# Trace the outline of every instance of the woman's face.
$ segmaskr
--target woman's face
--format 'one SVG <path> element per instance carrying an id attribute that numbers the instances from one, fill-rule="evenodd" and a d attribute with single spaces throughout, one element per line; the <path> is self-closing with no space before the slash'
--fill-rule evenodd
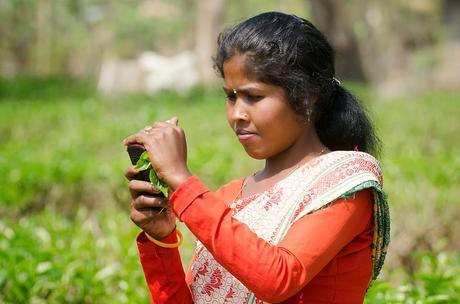
<path id="1" fill-rule="evenodd" d="M 224 75 L 224 90 L 227 95 L 227 116 L 230 126 L 236 133 L 239 140 L 248 154 L 255 159 L 267 159 L 279 155 L 300 141 L 303 142 L 302 137 L 305 133 L 306 127 L 289 105 L 285 92 L 281 87 L 263 83 L 252 77 L 246 72 L 244 55 L 236 55 L 224 63 L 223 67 Z"/>

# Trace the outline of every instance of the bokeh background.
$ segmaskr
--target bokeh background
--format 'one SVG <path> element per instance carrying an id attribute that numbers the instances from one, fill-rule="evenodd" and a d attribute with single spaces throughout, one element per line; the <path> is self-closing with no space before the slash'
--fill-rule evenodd
<path id="1" fill-rule="evenodd" d="M 460 0 L 355 0 L 351 1 L 329 0 L 170 0 L 0 0 L 0 303 L 148 303 L 148 292 L 138 260 L 135 238 L 139 231 L 129 220 L 129 197 L 123 171 L 130 164 L 121 139 L 156 120 L 165 120 L 176 114 L 187 135 L 190 169 L 213 189 L 232 179 L 252 173 L 263 165 L 247 157 L 225 122 L 225 96 L 220 88 L 221 81 L 213 70 L 211 58 L 214 52 L 217 34 L 223 29 L 259 12 L 279 10 L 310 19 L 326 34 L 336 50 L 337 78 L 358 96 L 371 113 L 383 142 L 382 166 L 392 215 L 392 240 L 383 273 L 367 294 L 366 303 L 460 303 L 460 157 Z M 189 232 L 181 249 L 185 268 L 193 251 L 194 238 Z"/>

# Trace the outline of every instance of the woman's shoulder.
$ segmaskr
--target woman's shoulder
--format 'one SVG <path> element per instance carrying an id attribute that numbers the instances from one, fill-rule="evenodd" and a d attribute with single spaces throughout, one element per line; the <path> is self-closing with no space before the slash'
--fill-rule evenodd
<path id="1" fill-rule="evenodd" d="M 355 175 L 360 174 L 368 174 L 373 175 L 382 184 L 382 174 L 379 162 L 375 157 L 368 153 L 359 151 L 333 151 L 325 155 L 322 162 L 325 170 L 341 171 L 343 173 L 347 176 Z"/>
<path id="2" fill-rule="evenodd" d="M 237 195 L 241 189 L 244 180 L 244 176 L 240 178 L 232 180 L 225 184 L 220 187 L 216 192 L 217 194 L 227 201 L 232 201 Z"/>
<path id="3" fill-rule="evenodd" d="M 378 160 L 375 157 L 368 153 L 360 151 L 355 151 L 335 150 L 337 151 L 332 151 L 324 155 L 326 156 L 339 159 L 364 159 L 369 160 L 378 164 Z"/>

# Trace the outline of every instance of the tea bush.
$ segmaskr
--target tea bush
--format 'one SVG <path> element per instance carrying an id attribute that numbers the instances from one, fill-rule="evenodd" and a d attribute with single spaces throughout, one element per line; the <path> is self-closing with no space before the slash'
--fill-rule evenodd
<path id="1" fill-rule="evenodd" d="M 155 95 L 131 95 L 108 99 L 97 96 L 90 85 L 65 79 L 37 80 L 27 78 L 14 81 L 0 80 L 0 303 L 148 303 L 148 293 L 138 260 L 135 239 L 138 230 L 129 220 L 129 197 L 123 171 L 130 162 L 122 144 L 122 139 L 155 120 L 165 120 L 177 114 L 187 136 L 190 168 L 213 189 L 230 180 L 253 172 L 262 166 L 262 162 L 250 160 L 227 125 L 225 114 L 225 96 L 219 89 L 198 87 L 183 95 L 165 91 Z M 362 97 L 373 115 L 384 145 L 381 161 L 392 214 L 392 240 L 387 262 L 381 277 L 368 292 L 366 303 L 453 303 L 460 298 L 459 225 L 460 206 L 458 202 L 460 178 L 460 146 L 456 138 L 459 133 L 460 93 L 434 92 L 401 100 L 380 101 L 366 88 L 351 86 Z M 185 267 L 193 252 L 193 237 L 187 233 L 187 241 L 181 249 Z"/>

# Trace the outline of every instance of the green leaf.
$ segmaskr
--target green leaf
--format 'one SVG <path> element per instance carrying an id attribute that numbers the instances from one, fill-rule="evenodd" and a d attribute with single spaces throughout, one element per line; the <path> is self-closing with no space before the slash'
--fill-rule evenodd
<path id="1" fill-rule="evenodd" d="M 160 180 L 159 179 L 159 184 L 157 185 L 165 197 L 168 197 L 169 193 L 169 189 L 168 185 L 164 182 Z"/>
<path id="2" fill-rule="evenodd" d="M 169 189 L 167 184 L 159 179 L 156 173 L 152 168 L 149 173 L 149 177 L 152 184 L 153 185 L 160 189 L 160 190 L 166 198 L 167 196 L 168 198 L 168 193 Z"/>
<path id="3" fill-rule="evenodd" d="M 159 181 L 158 176 L 157 176 L 155 171 L 152 168 L 149 173 L 149 177 L 152 184 L 156 186 L 156 185 Z"/>
<path id="4" fill-rule="evenodd" d="M 137 170 L 141 171 L 146 170 L 150 168 L 149 174 L 149 178 L 152 185 L 158 188 L 163 193 L 165 197 L 168 197 L 169 188 L 167 184 L 159 179 L 156 173 L 153 169 L 151 165 L 147 151 L 144 151 L 139 158 L 134 168 Z"/>
<path id="5" fill-rule="evenodd" d="M 135 166 L 134 169 L 141 171 L 142 171 L 146 170 L 150 168 L 151 164 L 150 162 L 138 161 Z"/>
<path id="6" fill-rule="evenodd" d="M 156 173 L 153 169 L 151 165 L 147 151 L 144 151 L 140 156 L 134 168 L 135 169 L 141 171 L 145 170 L 150 169 L 149 173 L 149 177 L 151 184 L 159 189 L 163 193 L 165 197 L 169 197 L 168 196 L 169 189 L 167 184 L 159 179 Z"/>
<path id="7" fill-rule="evenodd" d="M 140 155 L 139 160 L 146 161 L 150 162 L 148 153 L 149 152 L 145 151 Z"/>
<path id="8" fill-rule="evenodd" d="M 134 168 L 135 169 L 140 171 L 147 170 L 151 165 L 147 151 L 144 151 L 139 158 Z"/>

